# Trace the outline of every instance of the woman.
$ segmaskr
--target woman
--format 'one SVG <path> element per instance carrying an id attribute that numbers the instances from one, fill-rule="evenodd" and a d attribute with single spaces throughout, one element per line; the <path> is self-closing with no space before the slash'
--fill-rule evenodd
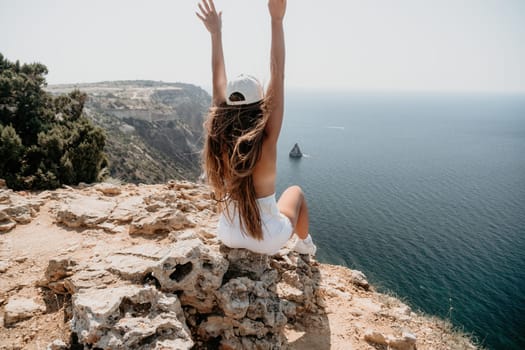
<path id="1" fill-rule="evenodd" d="M 302 190 L 297 186 L 289 187 L 276 202 L 275 193 L 277 143 L 283 120 L 284 104 L 284 73 L 285 53 L 283 23 L 286 7 L 286 0 L 270 0 L 268 5 L 271 18 L 272 37 L 271 48 L 271 77 L 265 98 L 260 83 L 251 76 L 243 75 L 228 83 L 226 76 L 221 33 L 221 12 L 217 13 L 213 0 L 203 0 L 198 6 L 200 10 L 197 14 L 211 35 L 212 50 L 213 99 L 210 114 L 206 123 L 207 134 L 204 150 L 204 165 L 208 181 L 212 187 L 221 212 L 218 230 L 218 236 L 223 243 L 232 248 L 244 248 L 259 253 L 272 255 L 282 248 L 295 231 L 299 239 L 293 249 L 302 254 L 315 254 L 316 248 L 308 232 L 308 209 Z"/>

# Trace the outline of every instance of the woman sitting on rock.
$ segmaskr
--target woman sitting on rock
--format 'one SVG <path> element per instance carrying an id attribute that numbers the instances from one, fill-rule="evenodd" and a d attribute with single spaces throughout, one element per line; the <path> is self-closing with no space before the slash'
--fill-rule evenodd
<path id="1" fill-rule="evenodd" d="M 271 18 L 272 37 L 271 48 L 271 77 L 265 96 L 262 87 L 256 78 L 248 75 L 242 75 L 227 83 L 223 52 L 221 30 L 221 12 L 217 13 L 213 0 L 201 0 L 197 14 L 211 35 L 212 51 L 213 98 L 209 117 L 206 123 L 207 133 L 204 150 L 204 164 L 208 182 L 212 187 L 221 212 L 218 230 L 218 236 L 225 245 L 234 248 L 244 248 L 259 253 L 272 255 L 282 248 L 295 232 L 299 238 L 293 249 L 302 254 L 315 254 L 316 248 L 308 232 L 308 209 L 301 187 L 293 186 L 285 190 L 277 203 L 275 194 L 277 143 L 283 120 L 284 104 L 284 73 L 285 53 L 283 23 L 286 7 L 286 0 L 270 0 L 268 5 Z"/>

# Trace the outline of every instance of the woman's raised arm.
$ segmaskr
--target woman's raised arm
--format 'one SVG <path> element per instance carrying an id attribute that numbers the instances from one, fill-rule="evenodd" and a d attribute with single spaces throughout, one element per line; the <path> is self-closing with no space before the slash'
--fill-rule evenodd
<path id="1" fill-rule="evenodd" d="M 211 35 L 212 49 L 212 65 L 213 87 L 213 105 L 217 106 L 226 101 L 226 91 L 227 79 L 226 75 L 222 41 L 222 11 L 217 14 L 213 0 L 203 0 L 198 5 L 200 12 L 196 12 L 196 15 L 200 18 Z"/>
<path id="2" fill-rule="evenodd" d="M 283 20 L 286 10 L 286 0 L 269 0 L 268 5 L 271 18 L 271 29 L 272 33 L 271 40 L 270 71 L 271 75 L 267 93 L 269 112 L 269 118 L 267 122 L 265 131 L 268 138 L 272 140 L 276 143 L 281 129 L 283 119 L 284 107 L 284 82 L 285 60 L 285 48 L 284 37 Z"/>

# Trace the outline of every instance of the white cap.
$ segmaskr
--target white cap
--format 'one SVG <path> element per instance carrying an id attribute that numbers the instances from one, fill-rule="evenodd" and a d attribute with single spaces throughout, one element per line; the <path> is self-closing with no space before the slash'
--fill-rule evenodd
<path id="1" fill-rule="evenodd" d="M 261 101 L 264 97 L 263 93 L 263 89 L 260 83 L 255 77 L 248 75 L 241 74 L 240 76 L 229 82 L 228 81 L 226 94 L 227 99 L 226 103 L 229 105 L 243 105 L 255 103 Z M 230 97 L 235 94 L 240 94 L 241 100 L 230 100 Z"/>

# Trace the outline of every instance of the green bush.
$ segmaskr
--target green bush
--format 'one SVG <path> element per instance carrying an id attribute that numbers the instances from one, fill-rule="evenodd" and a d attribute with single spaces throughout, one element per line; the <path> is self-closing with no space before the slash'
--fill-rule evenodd
<path id="1" fill-rule="evenodd" d="M 40 63 L 20 65 L 19 61 L 11 63 L 0 54 L 0 177 L 5 179 L 8 186 L 14 189 L 50 189 L 66 184 L 70 185 L 85 182 L 89 183 L 101 180 L 100 176 L 108 165 L 106 156 L 103 152 L 105 137 L 103 130 L 95 126 L 82 114 L 86 95 L 77 90 L 65 95 L 54 97 L 43 89 L 46 84 L 44 77 L 48 69 Z"/>

